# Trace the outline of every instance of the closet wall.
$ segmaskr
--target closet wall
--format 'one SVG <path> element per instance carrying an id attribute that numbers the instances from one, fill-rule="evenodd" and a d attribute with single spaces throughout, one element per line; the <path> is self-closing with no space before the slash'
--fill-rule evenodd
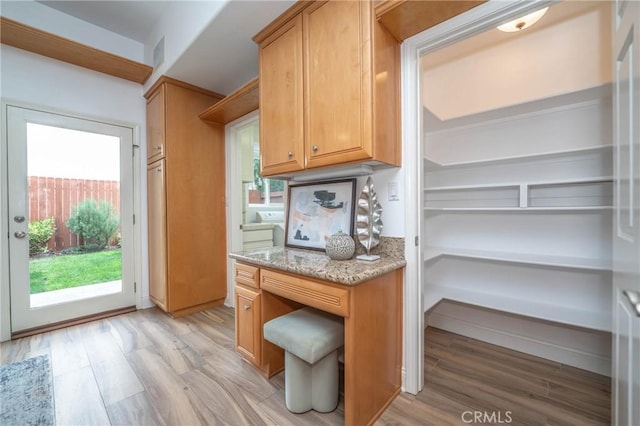
<path id="1" fill-rule="evenodd" d="M 426 107 L 424 111 L 423 252 L 424 305 L 427 316 L 426 324 L 603 374 L 610 374 L 611 287 L 612 165 L 611 86 L 606 80 L 600 85 L 577 90 L 573 87 L 560 94 L 500 108 L 493 108 L 444 120 Z"/>

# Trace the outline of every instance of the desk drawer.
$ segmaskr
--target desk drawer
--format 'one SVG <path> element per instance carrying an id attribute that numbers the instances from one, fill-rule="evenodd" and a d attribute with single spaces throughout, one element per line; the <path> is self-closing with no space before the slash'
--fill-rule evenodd
<path id="1" fill-rule="evenodd" d="M 328 284 L 324 284 L 271 271 L 261 270 L 261 288 L 264 290 L 315 308 L 341 316 L 345 317 L 349 317 L 349 291 L 345 288 L 341 288 Z"/>
<path id="2" fill-rule="evenodd" d="M 256 288 L 260 288 L 259 281 L 260 272 L 259 268 L 251 266 L 236 262 L 235 269 L 235 279 L 236 283 Z"/>

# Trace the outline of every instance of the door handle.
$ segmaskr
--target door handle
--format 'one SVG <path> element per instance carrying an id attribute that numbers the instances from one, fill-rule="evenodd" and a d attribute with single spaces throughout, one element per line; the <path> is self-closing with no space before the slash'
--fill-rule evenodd
<path id="1" fill-rule="evenodd" d="M 640 292 L 638 292 L 630 290 L 624 290 L 623 293 L 628 299 L 637 316 L 640 317 Z"/>
<path id="2" fill-rule="evenodd" d="M 23 223 L 25 221 L 25 217 L 23 216 L 14 216 L 14 221 L 17 223 Z"/>
<path id="3" fill-rule="evenodd" d="M 22 239 L 26 237 L 27 235 L 27 233 L 23 231 L 16 231 L 15 233 L 14 231 L 14 236 L 19 239 Z"/>

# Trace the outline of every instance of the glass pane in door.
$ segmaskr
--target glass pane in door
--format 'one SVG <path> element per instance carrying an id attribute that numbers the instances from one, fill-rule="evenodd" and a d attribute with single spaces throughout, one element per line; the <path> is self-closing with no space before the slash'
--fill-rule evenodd
<path id="1" fill-rule="evenodd" d="M 31 123 L 27 123 L 28 224 L 30 299 L 31 307 L 40 307 L 122 292 L 122 259 L 120 245 L 120 138 L 101 134 Z"/>

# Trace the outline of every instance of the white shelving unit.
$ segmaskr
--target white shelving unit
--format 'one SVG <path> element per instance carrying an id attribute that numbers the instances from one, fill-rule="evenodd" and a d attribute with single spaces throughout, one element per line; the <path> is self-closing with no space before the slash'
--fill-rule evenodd
<path id="1" fill-rule="evenodd" d="M 598 271 L 612 271 L 612 266 L 611 259 L 592 258 L 561 256 L 556 256 L 535 254 L 479 250 L 459 248 L 427 247 L 423 252 L 423 261 L 428 262 L 435 260 L 442 256 L 454 257 L 521 264 L 534 265 L 545 267 L 591 270 Z"/>
<path id="2" fill-rule="evenodd" d="M 603 138 L 608 105 L 605 100 L 564 108 L 567 128 L 556 129 L 558 135 L 569 135 L 571 128 L 584 125 L 584 141 L 546 140 L 540 152 L 534 152 L 539 134 L 550 134 L 544 110 L 529 125 L 531 132 L 513 143 L 522 147 L 522 155 L 513 155 L 517 147 L 509 147 L 510 155 L 501 155 L 496 148 L 505 146 L 504 141 L 496 141 L 495 135 L 516 133 L 522 118 L 506 119 L 484 125 L 478 121 L 474 125 L 457 128 L 448 125 L 425 136 L 426 143 L 437 144 L 424 152 L 444 155 L 446 162 L 424 157 L 423 210 L 424 310 L 429 310 L 445 299 L 541 320 L 605 332 L 611 330 L 611 228 L 613 209 L 612 147 Z M 605 117 L 602 123 L 594 120 L 596 116 Z M 471 159 L 470 150 L 477 154 L 478 159 Z M 458 155 L 465 160 L 457 161 L 454 156 Z"/>

